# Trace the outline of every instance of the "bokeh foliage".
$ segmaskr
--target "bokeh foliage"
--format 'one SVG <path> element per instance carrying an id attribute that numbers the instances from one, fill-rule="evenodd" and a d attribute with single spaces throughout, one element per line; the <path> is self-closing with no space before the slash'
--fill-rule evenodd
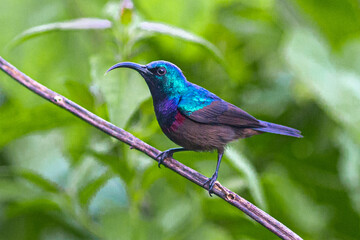
<path id="1" fill-rule="evenodd" d="M 181 68 L 190 81 L 203 86 L 261 119 L 291 126 L 301 130 L 305 137 L 301 139 L 265 134 L 231 144 L 221 167 L 219 180 L 225 185 L 262 208 L 306 239 L 360 239 L 360 34 L 360 11 L 356 0 L 333 0 L 327 1 L 299 0 L 213 0 L 181 1 L 139 0 L 124 5 L 116 1 L 100 1 L 58 0 L 48 1 L 2 0 L 0 11 L 1 32 L 0 39 L 0 55 L 30 76 L 161 150 L 175 146 L 161 132 L 155 119 L 149 92 L 141 77 L 131 71 L 119 70 L 104 76 L 106 69 L 118 61 L 131 61 L 143 63 L 161 59 L 173 62 Z M 277 239 L 274 235 L 216 197 L 210 198 L 204 190 L 165 169 L 158 169 L 154 161 L 123 144 L 114 140 L 68 113 L 39 98 L 3 74 L 0 74 L 0 239 Z M 176 158 L 210 177 L 216 165 L 215 153 L 179 153 Z"/>

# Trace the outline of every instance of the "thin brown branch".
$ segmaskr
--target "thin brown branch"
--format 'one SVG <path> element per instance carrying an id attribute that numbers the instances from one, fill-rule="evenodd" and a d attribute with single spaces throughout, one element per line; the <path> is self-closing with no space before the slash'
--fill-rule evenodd
<path id="1" fill-rule="evenodd" d="M 119 140 L 144 153 L 155 160 L 160 151 L 137 138 L 130 133 L 108 122 L 59 94 L 45 87 L 21 72 L 2 58 L 0 56 L 0 68 L 11 77 L 26 87 L 33 92 L 60 107 L 63 108 L 109 135 Z M 301 238 L 284 225 L 254 205 L 230 190 L 224 187 L 217 181 L 213 189 L 214 194 L 242 211 L 250 217 L 258 222 L 282 239 L 291 240 L 300 240 Z M 164 161 L 163 165 L 201 187 L 208 190 L 208 185 L 203 186 L 207 182 L 208 178 L 179 162 L 174 159 L 168 159 Z"/>

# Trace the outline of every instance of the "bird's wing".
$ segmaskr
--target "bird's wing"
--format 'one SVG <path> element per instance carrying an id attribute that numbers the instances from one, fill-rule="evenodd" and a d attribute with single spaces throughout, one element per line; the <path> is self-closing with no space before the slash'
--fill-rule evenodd
<path id="1" fill-rule="evenodd" d="M 264 127 L 258 120 L 249 114 L 237 107 L 231 104 L 220 99 L 218 99 L 205 106 L 200 109 L 194 111 L 190 111 L 194 108 L 187 104 L 182 104 L 181 99 L 178 105 L 178 110 L 185 116 L 192 120 L 200 123 L 211 124 L 217 124 L 230 125 L 230 126 L 254 128 L 259 127 Z"/>

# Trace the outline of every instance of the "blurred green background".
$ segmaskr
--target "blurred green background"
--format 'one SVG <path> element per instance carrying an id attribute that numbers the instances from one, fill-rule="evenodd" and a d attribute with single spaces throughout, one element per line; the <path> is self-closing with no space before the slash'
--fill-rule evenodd
<path id="1" fill-rule="evenodd" d="M 180 67 L 189 80 L 208 89 L 224 99 L 235 104 L 260 119 L 301 129 L 304 139 L 265 134 L 231 143 L 222 164 L 219 178 L 220 182 L 266 211 L 305 239 L 360 239 L 360 6 L 358 0 L 332 0 L 326 1 L 304 0 L 216 0 L 178 1 L 138 0 L 124 4 L 117 1 L 43 0 L 2 0 L 0 11 L 0 55 L 29 76 L 161 150 L 176 146 L 162 133 L 156 121 L 149 92 L 143 79 L 131 70 L 117 70 L 104 77 L 104 72 L 112 65 L 121 61 L 132 61 L 144 64 L 159 59 L 171 61 Z M 278 239 L 272 233 L 217 197 L 210 198 L 206 191 L 164 168 L 158 169 L 157 164 L 143 154 L 113 139 L 67 112 L 40 98 L 1 72 L 0 80 L 0 239 Z M 178 153 L 176 159 L 210 177 L 216 166 L 216 153 Z M 75 22 L 71 20 L 80 18 L 95 18 Z M 66 23 L 51 25 L 46 24 L 66 21 Z"/>

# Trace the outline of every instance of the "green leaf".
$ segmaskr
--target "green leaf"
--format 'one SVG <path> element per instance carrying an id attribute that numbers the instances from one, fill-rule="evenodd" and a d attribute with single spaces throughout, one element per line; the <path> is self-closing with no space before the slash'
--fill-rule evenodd
<path id="1" fill-rule="evenodd" d="M 223 240 L 227 240 L 234 239 L 225 227 L 221 227 L 221 226 L 204 221 L 204 223 L 188 236 L 187 237 L 186 239 L 191 240 L 205 239 L 208 240 L 216 240 L 220 239 Z M 244 238 L 242 235 L 241 239 L 245 239 L 250 240 L 250 238 Z"/>
<path id="2" fill-rule="evenodd" d="M 19 215 L 25 214 L 29 214 L 31 212 L 50 212 L 55 210 L 59 210 L 61 209 L 57 202 L 51 199 L 39 196 L 36 198 L 31 199 L 27 200 L 19 201 L 16 204 L 11 206 L 8 210 L 8 214 L 12 217 Z"/>
<path id="3" fill-rule="evenodd" d="M 71 174 L 69 177 L 68 186 L 68 190 L 69 194 L 73 196 L 77 194 L 79 190 L 96 179 L 107 171 L 106 167 L 102 165 L 92 157 L 87 155 L 85 155 L 77 164 L 76 166 L 73 166 Z"/>
<path id="4" fill-rule="evenodd" d="M 90 214 L 93 216 L 97 216 L 114 211 L 118 211 L 122 208 L 128 206 L 128 198 L 123 182 L 117 177 L 113 177 L 107 181 L 97 193 L 93 199 L 92 197 L 89 207 Z"/>
<path id="5" fill-rule="evenodd" d="M 127 209 L 118 209 L 115 211 L 110 211 L 103 213 L 99 216 L 101 224 L 101 232 L 104 240 L 119 239 L 134 239 L 132 234 L 134 230 L 134 225 L 130 220 L 131 216 Z M 139 225 L 135 225 L 137 227 L 135 230 L 137 232 L 143 232 L 143 226 L 138 222 Z M 140 239 L 145 239 L 143 238 L 137 238 Z"/>
<path id="6" fill-rule="evenodd" d="M 246 157 L 239 153 L 233 148 L 228 148 L 230 149 L 227 149 L 225 154 L 228 158 L 231 161 L 229 161 L 234 168 L 240 172 L 244 174 L 248 182 L 249 188 L 250 191 L 255 201 L 263 210 L 267 210 L 267 205 L 263 191 L 263 190 L 259 182 L 259 179 L 256 172 L 254 168 L 251 164 Z"/>
<path id="7" fill-rule="evenodd" d="M 208 41 L 201 37 L 189 32 L 177 27 L 162 23 L 156 22 L 142 22 L 139 24 L 139 28 L 145 31 L 147 31 L 151 33 L 154 33 L 166 35 L 174 37 L 190 42 L 198 44 L 203 47 L 210 51 L 217 59 L 218 60 L 222 62 L 224 59 L 219 49 L 214 45 Z"/>
<path id="8" fill-rule="evenodd" d="M 0 122 L 0 132 L 2 133 L 0 139 L 0 147 L 1 147 L 7 144 L 11 141 L 23 135 L 33 132 L 41 130 L 46 130 L 51 129 L 57 127 L 62 127 L 69 124 L 74 117 L 70 114 L 58 108 L 48 104 L 44 104 L 31 108 L 26 108 L 19 104 L 13 103 L 3 105 L 0 109 L 1 113 Z"/>
<path id="9" fill-rule="evenodd" d="M 23 169 L 27 169 L 41 176 L 45 179 L 49 179 L 62 187 L 66 187 L 67 178 L 70 168 L 68 159 L 64 156 L 63 147 L 63 139 L 61 130 L 58 129 L 57 131 L 43 132 L 26 136 L 16 140 L 7 145 L 4 151 L 11 156 L 11 162 L 12 166 Z M 40 179 L 32 180 L 39 183 Z"/>
<path id="10" fill-rule="evenodd" d="M 47 179 L 36 173 L 29 170 L 24 170 L 26 169 L 22 170 L 18 170 L 17 173 L 19 175 L 23 178 L 34 184 L 38 186 L 44 190 L 50 192 L 59 192 L 60 190 L 59 186 L 55 183 Z"/>
<path id="11" fill-rule="evenodd" d="M 30 188 L 28 184 L 24 184 L 25 182 L 10 180 L 0 179 L 0 202 L 12 201 L 28 199 L 35 197 L 40 193 Z"/>
<path id="12" fill-rule="evenodd" d="M 280 167 L 275 167 L 270 171 L 267 172 L 263 178 L 263 180 L 268 197 L 270 199 L 269 203 L 273 212 L 277 212 L 277 215 L 283 214 L 282 218 L 290 219 L 292 225 L 316 237 L 313 239 L 318 239 L 317 234 L 323 232 L 323 230 L 327 229 L 327 225 L 330 220 L 330 214 L 331 212 L 329 208 L 317 203 L 315 200 L 309 197 L 309 193 L 305 192 L 297 183 L 292 181 L 283 168 L 279 166 Z"/>
<path id="13" fill-rule="evenodd" d="M 69 98 L 76 103 L 90 111 L 93 111 L 94 103 L 94 98 L 90 92 L 88 86 L 77 81 L 72 80 L 68 80 L 64 83 L 66 88 L 69 93 Z"/>
<path id="14" fill-rule="evenodd" d="M 13 47 L 25 41 L 37 36 L 56 31 L 82 30 L 106 29 L 111 28 L 112 24 L 109 20 L 104 19 L 92 18 L 79 18 L 81 19 L 76 19 L 68 21 L 51 23 L 38 26 L 30 28 L 31 29 L 26 30 L 15 38 L 11 44 L 12 48 Z"/>
<path id="15" fill-rule="evenodd" d="M 173 233 L 177 231 L 185 225 L 189 223 L 189 221 L 192 217 L 192 215 L 194 212 L 194 204 L 188 199 L 178 199 L 176 203 L 174 203 L 165 211 L 163 213 L 159 219 L 160 219 L 160 224 L 162 227 L 164 232 L 171 233 Z"/>
<path id="16" fill-rule="evenodd" d="M 130 23 L 132 21 L 133 17 L 134 5 L 131 0 L 124 0 L 126 1 L 122 1 L 121 8 L 121 13 L 120 15 L 121 23 L 126 25 Z"/>
<path id="17" fill-rule="evenodd" d="M 80 160 L 83 155 L 87 150 L 89 147 L 89 142 L 92 138 L 92 126 L 90 126 L 79 121 L 79 124 L 75 124 L 64 129 L 65 146 L 65 150 L 67 153 L 72 162 L 76 162 Z"/>
<path id="18" fill-rule="evenodd" d="M 124 128 L 131 117 L 141 104 L 144 101 L 150 97 L 150 93 L 145 82 L 137 72 L 124 69 L 110 72 L 104 76 L 105 71 L 114 64 L 114 62 L 103 58 L 99 56 L 91 57 L 90 63 L 91 67 L 91 76 L 96 88 L 100 89 L 102 96 L 107 104 L 109 113 L 110 121 L 119 127 Z"/>
<path id="19" fill-rule="evenodd" d="M 339 161 L 339 175 L 342 182 L 345 186 L 349 194 L 353 207 L 357 212 L 360 216 L 360 152 L 359 145 L 354 142 L 347 134 L 341 132 L 338 136 L 337 140 L 341 148 L 341 157 Z"/>
<path id="20" fill-rule="evenodd" d="M 129 184 L 133 179 L 135 172 L 134 174 L 134 169 L 130 168 L 128 161 L 124 159 L 120 159 L 119 156 L 115 155 L 98 153 L 94 152 L 91 152 L 92 156 L 98 158 L 96 159 L 102 162 L 108 166 L 116 173 L 120 175 L 122 180 L 126 182 L 125 183 Z"/>
<path id="21" fill-rule="evenodd" d="M 307 89 L 312 96 L 329 115 L 332 118 L 360 143 L 360 111 L 353 111 L 360 108 L 360 76 L 354 72 L 336 65 L 337 60 L 332 57 L 329 49 L 323 39 L 306 29 L 295 29 L 289 36 L 288 40 L 285 45 L 284 50 L 286 61 L 295 75 L 294 80 L 298 81 L 303 87 Z"/>
<path id="22" fill-rule="evenodd" d="M 108 172 L 106 172 L 99 177 L 95 179 L 88 184 L 80 190 L 79 191 L 79 198 L 80 204 L 84 205 L 82 206 L 87 206 L 91 200 L 96 194 L 103 185 L 110 179 L 111 175 L 108 170 Z"/>

